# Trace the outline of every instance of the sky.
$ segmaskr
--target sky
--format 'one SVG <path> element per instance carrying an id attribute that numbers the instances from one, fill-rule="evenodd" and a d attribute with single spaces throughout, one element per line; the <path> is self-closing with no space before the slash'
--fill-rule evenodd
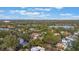
<path id="1" fill-rule="evenodd" d="M 0 20 L 10 19 L 11 20 L 23 19 L 28 20 L 26 19 L 31 19 L 44 20 L 44 19 L 47 20 L 53 20 L 57 19 L 58 20 L 65 19 L 69 19 L 73 20 L 77 19 L 78 21 L 79 17 L 79 7 L 0 7 Z"/>

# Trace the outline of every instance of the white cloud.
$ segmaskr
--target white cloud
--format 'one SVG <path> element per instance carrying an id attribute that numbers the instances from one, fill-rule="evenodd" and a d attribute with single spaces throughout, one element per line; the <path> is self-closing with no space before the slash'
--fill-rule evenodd
<path id="1" fill-rule="evenodd" d="M 79 15 L 75 15 L 71 17 L 74 19 L 79 19 Z"/>
<path id="2" fill-rule="evenodd" d="M 10 10 L 10 13 L 17 13 L 21 11 L 26 11 L 24 10 Z"/>
<path id="3" fill-rule="evenodd" d="M 46 8 L 40 7 L 42 8 L 34 8 L 34 10 L 38 10 L 45 11 L 50 11 L 52 9 L 50 8 Z"/>
<path id="4" fill-rule="evenodd" d="M 64 13 L 60 14 L 60 16 L 72 16 L 72 14 L 70 13 Z"/>
<path id="5" fill-rule="evenodd" d="M 20 14 L 23 15 L 40 15 L 40 13 L 38 12 L 29 12 L 25 11 L 27 12 L 21 11 Z"/>
<path id="6" fill-rule="evenodd" d="M 63 7 L 54 7 L 59 10 L 65 8 Z"/>
<path id="7" fill-rule="evenodd" d="M 40 15 L 40 12 L 35 12 L 29 11 L 29 12 L 25 10 L 11 10 L 10 12 L 15 14 L 16 13 L 20 14 L 21 15 Z"/>
<path id="8" fill-rule="evenodd" d="M 20 10 L 10 10 L 11 13 L 15 15 L 16 14 L 18 14 L 25 17 L 25 15 L 27 19 L 28 17 L 31 18 L 47 18 L 51 16 L 51 14 L 49 13 L 44 12 L 40 12 L 34 11 L 36 12 L 32 11 Z M 21 18 L 21 17 L 20 16 L 20 18 Z"/>
<path id="9" fill-rule="evenodd" d="M 62 16 L 67 16 L 68 19 L 79 19 L 79 15 L 75 15 L 70 13 L 64 13 L 59 15 Z M 64 17 L 62 17 L 62 18 L 63 18 Z"/>
<path id="10" fill-rule="evenodd" d="M 73 16 L 71 17 L 79 18 L 79 15 L 75 16 Z"/>

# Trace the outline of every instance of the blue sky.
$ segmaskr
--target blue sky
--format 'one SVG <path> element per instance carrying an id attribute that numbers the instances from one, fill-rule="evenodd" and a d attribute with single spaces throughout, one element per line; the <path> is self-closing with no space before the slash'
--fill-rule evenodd
<path id="1" fill-rule="evenodd" d="M 51 19 L 49 20 L 53 19 L 51 20 L 55 19 L 59 20 L 64 19 L 73 19 L 71 20 L 75 19 L 79 19 L 79 7 L 0 7 L 0 19 L 9 19 L 13 20 L 20 19 L 27 19 L 25 20 L 30 19 L 41 19 L 39 20 L 44 19 Z"/>

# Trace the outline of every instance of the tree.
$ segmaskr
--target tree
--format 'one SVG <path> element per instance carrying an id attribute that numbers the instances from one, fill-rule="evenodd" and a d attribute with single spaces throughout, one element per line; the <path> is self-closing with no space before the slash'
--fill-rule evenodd
<path id="1" fill-rule="evenodd" d="M 29 42 L 31 46 L 42 46 L 43 43 L 42 40 L 38 39 L 34 40 L 30 40 L 30 42 Z"/>
<path id="2" fill-rule="evenodd" d="M 79 36 L 77 40 L 73 42 L 72 49 L 71 50 L 75 51 L 79 51 Z"/>
<path id="3" fill-rule="evenodd" d="M 4 38 L 4 42 L 3 47 L 6 48 L 10 48 L 14 49 L 18 46 L 19 42 L 16 37 L 17 36 L 8 35 Z"/>
<path id="4" fill-rule="evenodd" d="M 4 38 L 6 35 L 10 35 L 10 32 L 8 31 L 0 31 L 0 38 Z"/>
<path id="5" fill-rule="evenodd" d="M 30 38 L 29 37 L 28 33 L 25 33 L 21 35 L 21 38 L 26 39 L 24 40 L 29 41 Z"/>
<path id="6" fill-rule="evenodd" d="M 55 36 L 54 33 L 53 33 L 49 31 L 48 31 L 46 35 L 44 37 L 43 41 L 46 43 L 53 44 L 57 44 L 55 43 L 59 42 L 60 38 L 60 36 Z"/>
<path id="7" fill-rule="evenodd" d="M 3 42 L 3 38 L 0 38 L 0 50 L 4 50 L 2 48 L 4 47 L 1 45 L 5 44 Z"/>

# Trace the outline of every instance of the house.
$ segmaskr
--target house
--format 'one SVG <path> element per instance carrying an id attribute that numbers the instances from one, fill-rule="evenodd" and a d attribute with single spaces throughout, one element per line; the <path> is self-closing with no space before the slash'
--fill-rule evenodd
<path id="1" fill-rule="evenodd" d="M 14 26 L 8 25 L 5 27 L 10 28 L 16 28 Z"/>
<path id="2" fill-rule="evenodd" d="M 74 41 L 75 40 L 71 37 L 66 37 L 66 40 Z"/>
<path id="3" fill-rule="evenodd" d="M 31 39 L 38 39 L 41 35 L 42 34 L 36 33 L 32 33 L 31 35 Z"/>
<path id="4" fill-rule="evenodd" d="M 23 46 L 27 44 L 28 42 L 25 40 L 21 38 L 19 38 L 19 44 Z"/>
<path id="5" fill-rule="evenodd" d="M 12 21 L 5 20 L 7 21 L 2 21 L 6 23 L 11 22 Z"/>
<path id="6" fill-rule="evenodd" d="M 56 31 L 52 29 L 51 32 L 55 32 Z"/>
<path id="7" fill-rule="evenodd" d="M 74 35 L 78 36 L 79 34 L 79 32 L 75 32 Z"/>
<path id="8" fill-rule="evenodd" d="M 70 37 L 66 37 L 62 39 L 62 44 L 64 45 L 64 49 L 66 49 L 68 46 L 69 48 L 72 47 L 72 44 L 74 40 L 73 38 L 69 36 Z"/>
<path id="9" fill-rule="evenodd" d="M 71 34 L 67 31 L 61 31 L 60 33 L 63 35 L 68 36 Z"/>
<path id="10" fill-rule="evenodd" d="M 32 31 L 36 30 L 33 28 L 28 29 L 31 31 Z"/>
<path id="11" fill-rule="evenodd" d="M 77 31 L 76 33 L 75 31 L 74 35 L 78 35 Z"/>
<path id="12" fill-rule="evenodd" d="M 64 38 L 63 37 L 62 41 L 61 41 L 64 46 L 64 49 L 66 49 L 68 45 L 68 44 L 67 40 Z"/>
<path id="13" fill-rule="evenodd" d="M 64 34 L 64 31 L 59 32 L 62 34 Z"/>
<path id="14" fill-rule="evenodd" d="M 62 51 L 63 51 L 65 46 L 64 45 L 63 43 L 57 43 L 56 46 L 57 50 Z"/>
<path id="15" fill-rule="evenodd" d="M 32 47 L 31 50 L 32 51 L 45 51 L 45 48 L 38 46 L 34 46 L 36 47 Z"/>
<path id="16" fill-rule="evenodd" d="M 8 25 L 2 25 L 1 27 L 0 25 L 0 30 L 14 30 L 16 28 L 14 26 Z"/>
<path id="17" fill-rule="evenodd" d="M 54 33 L 55 36 L 60 36 L 60 33 Z"/>

